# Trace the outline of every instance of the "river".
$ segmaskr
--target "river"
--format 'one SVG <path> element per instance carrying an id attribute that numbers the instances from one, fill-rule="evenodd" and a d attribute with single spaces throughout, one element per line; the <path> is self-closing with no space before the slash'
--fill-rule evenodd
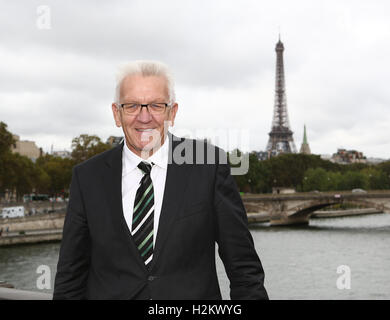
<path id="1" fill-rule="evenodd" d="M 390 299 L 390 214 L 371 214 L 373 215 L 317 219 L 311 219 L 308 226 L 294 227 L 270 227 L 267 223 L 257 224 L 250 227 L 257 251 L 263 264 L 265 272 L 265 285 L 271 299 Z M 52 293 L 60 242 L 0 248 L 0 279 L 12 284 L 19 289 L 38 291 Z M 39 276 L 36 269 L 41 265 L 46 265 L 50 267 L 51 273 L 51 288 L 39 290 L 37 286 L 37 280 Z M 229 299 L 229 283 L 222 262 L 217 257 L 217 266 L 223 299 Z"/>

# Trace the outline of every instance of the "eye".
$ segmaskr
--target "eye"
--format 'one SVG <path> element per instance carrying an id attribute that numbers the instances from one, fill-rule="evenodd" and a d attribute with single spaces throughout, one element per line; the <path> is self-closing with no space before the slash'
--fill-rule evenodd
<path id="1" fill-rule="evenodd" d="M 151 107 L 155 109 L 160 109 L 165 108 L 165 104 L 153 103 L 154 104 L 150 104 Z"/>
<path id="2" fill-rule="evenodd" d="M 124 106 L 123 104 L 124 108 L 129 109 L 136 109 L 138 105 L 136 104 L 124 104 Z"/>

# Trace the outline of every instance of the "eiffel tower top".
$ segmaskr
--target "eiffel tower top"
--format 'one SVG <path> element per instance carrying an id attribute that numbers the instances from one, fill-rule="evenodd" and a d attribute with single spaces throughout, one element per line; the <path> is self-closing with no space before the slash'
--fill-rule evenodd
<path id="1" fill-rule="evenodd" d="M 284 47 L 283 42 L 282 44 L 280 37 L 280 33 L 279 36 L 279 40 L 276 45 L 275 50 L 276 51 L 282 51 L 282 52 L 284 51 Z"/>

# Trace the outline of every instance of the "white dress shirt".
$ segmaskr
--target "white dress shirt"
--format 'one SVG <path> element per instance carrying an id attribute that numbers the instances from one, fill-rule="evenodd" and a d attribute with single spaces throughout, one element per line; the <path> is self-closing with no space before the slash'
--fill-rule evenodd
<path id="1" fill-rule="evenodd" d="M 126 142 L 124 144 L 122 156 L 122 201 L 124 217 L 130 231 L 132 231 L 133 208 L 137 190 L 143 175 L 142 171 L 137 167 L 139 162 L 144 161 L 150 164 L 153 162 L 154 164 L 151 171 L 151 178 L 153 183 L 154 195 L 154 220 L 153 245 L 154 247 L 157 234 L 159 221 L 164 193 L 168 162 L 168 152 L 169 146 L 168 137 L 166 137 L 163 144 L 152 156 L 145 160 L 134 153 L 127 147 Z"/>

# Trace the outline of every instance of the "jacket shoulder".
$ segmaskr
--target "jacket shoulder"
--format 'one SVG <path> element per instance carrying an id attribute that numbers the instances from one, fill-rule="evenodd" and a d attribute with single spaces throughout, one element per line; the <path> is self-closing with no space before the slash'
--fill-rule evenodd
<path id="1" fill-rule="evenodd" d="M 107 150 L 88 159 L 74 166 L 75 171 L 76 170 L 83 170 L 81 171 L 87 170 L 94 169 L 92 170 L 98 169 L 106 163 L 111 161 L 112 159 L 116 157 L 120 157 L 122 154 L 123 143 L 121 143 L 121 144 L 111 149 Z"/>
<path id="2" fill-rule="evenodd" d="M 174 149 L 173 156 L 180 156 L 185 157 L 185 162 L 189 163 L 204 164 L 208 164 L 212 165 L 217 164 L 227 164 L 227 155 L 226 151 L 219 147 L 213 144 L 206 139 L 194 139 L 190 138 L 178 137 L 174 136 Z"/>

